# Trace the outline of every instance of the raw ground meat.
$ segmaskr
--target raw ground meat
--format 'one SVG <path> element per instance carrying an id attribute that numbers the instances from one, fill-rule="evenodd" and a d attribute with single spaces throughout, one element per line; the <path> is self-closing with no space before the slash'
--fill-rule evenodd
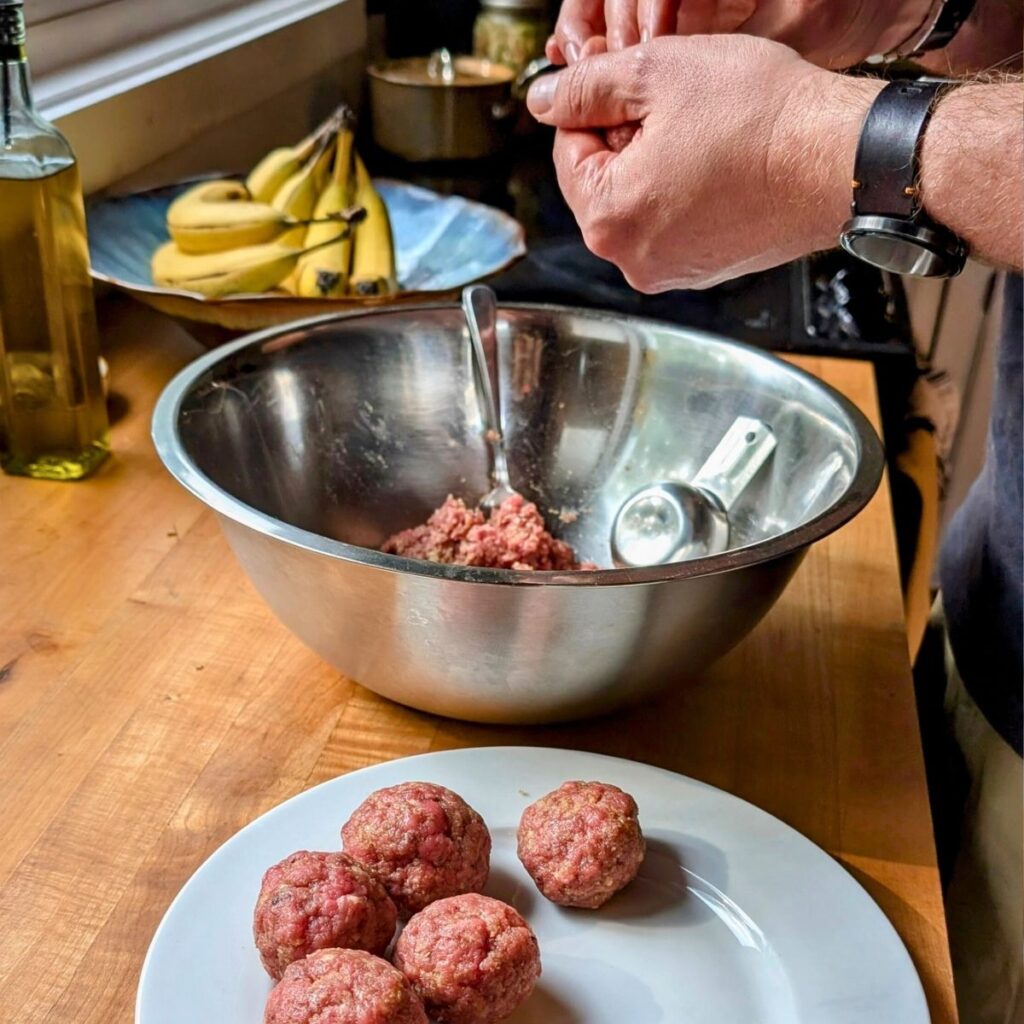
<path id="1" fill-rule="evenodd" d="M 364 800 L 342 828 L 343 849 L 381 880 L 404 918 L 440 898 L 482 889 L 488 878 L 491 838 L 483 819 L 460 796 L 442 786 L 420 782 L 409 782 L 376 791 Z"/>
<path id="2" fill-rule="evenodd" d="M 487 517 L 481 509 L 467 507 L 463 500 L 449 495 L 443 504 L 429 517 L 426 524 L 402 531 L 389 538 L 380 549 L 385 552 L 440 563 L 523 570 L 568 570 L 597 568 L 591 563 L 578 563 L 572 547 L 554 537 L 546 528 L 536 505 L 517 495 L 509 497 Z"/>
<path id="3" fill-rule="evenodd" d="M 343 853 L 299 851 L 274 866 L 265 873 L 254 915 L 253 934 L 263 965 L 273 978 L 280 979 L 288 965 L 319 949 L 338 947 L 360 949 L 382 955 L 393 938 L 398 913 L 383 885 L 361 865 Z"/>
<path id="4" fill-rule="evenodd" d="M 441 1024 L 491 1024 L 508 1016 L 530 995 L 542 970 L 537 940 L 525 920 L 515 909 L 499 900 L 473 893 L 437 901 L 411 919 L 396 942 L 394 961 L 423 1001 L 429 1015 Z"/>
<path id="5" fill-rule="evenodd" d="M 324 949 L 288 966 L 282 979 L 271 992 L 265 1009 L 264 1024 L 429 1024 L 422 1003 L 402 974 L 389 963 L 365 951 L 342 949 Z"/>
<path id="6" fill-rule="evenodd" d="M 544 896 L 558 905 L 596 909 L 635 878 L 645 855 L 645 844 L 639 823 L 637 805 L 632 797 L 613 785 L 599 782 L 570 781 L 526 808 L 522 816 L 518 832 L 518 857 Z"/>

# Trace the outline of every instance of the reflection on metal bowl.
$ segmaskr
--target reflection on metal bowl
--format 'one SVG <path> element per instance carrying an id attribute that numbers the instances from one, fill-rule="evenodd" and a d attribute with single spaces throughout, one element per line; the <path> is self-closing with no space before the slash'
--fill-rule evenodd
<path id="1" fill-rule="evenodd" d="M 770 356 L 707 334 L 638 319 L 556 307 L 503 306 L 498 327 L 509 357 L 503 391 L 512 484 L 539 505 L 551 528 L 602 569 L 594 572 L 522 572 L 430 564 L 375 551 L 389 534 L 423 520 L 450 492 L 475 501 L 488 489 L 481 412 L 476 401 L 465 322 L 457 306 L 427 306 L 319 319 L 242 338 L 189 365 L 168 385 L 155 411 L 153 431 L 159 454 L 176 478 L 215 511 L 245 571 L 284 623 L 331 664 L 382 695 L 424 710 L 484 722 L 542 722 L 595 714 L 638 701 L 699 672 L 741 640 L 777 600 L 809 545 L 856 515 L 876 490 L 884 463 L 880 443 L 864 417 L 835 391 Z M 621 502 L 649 480 L 690 480 L 737 415 L 753 416 L 773 428 L 777 450 L 732 508 L 730 549 L 716 556 L 649 568 L 610 569 L 609 530 Z"/>

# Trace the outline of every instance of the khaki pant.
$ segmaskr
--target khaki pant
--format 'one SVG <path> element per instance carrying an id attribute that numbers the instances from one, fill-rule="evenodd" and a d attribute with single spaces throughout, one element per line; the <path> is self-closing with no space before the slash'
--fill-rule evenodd
<path id="1" fill-rule="evenodd" d="M 961 1024 L 1024 1024 L 1024 794 L 1024 762 L 987 721 L 967 691 L 958 672 L 947 640 L 945 709 L 949 727 L 963 755 L 970 781 L 959 848 L 945 897 L 950 944 Z M 941 603 L 937 603 L 932 624 L 943 624 Z"/>

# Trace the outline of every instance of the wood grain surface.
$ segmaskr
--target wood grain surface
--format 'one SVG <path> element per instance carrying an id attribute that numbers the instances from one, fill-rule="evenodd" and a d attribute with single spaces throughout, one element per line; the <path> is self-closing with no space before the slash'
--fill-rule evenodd
<path id="1" fill-rule="evenodd" d="M 910 674 L 887 484 L 859 518 L 811 551 L 785 595 L 748 640 L 700 680 L 643 709 L 589 723 L 539 728 L 478 726 L 439 719 L 381 700 L 320 662 L 276 621 L 235 563 L 212 515 L 165 474 L 148 442 L 149 418 L 158 390 L 200 350 L 179 328 L 129 302 L 107 301 L 104 327 L 115 395 L 114 456 L 92 481 L 55 484 L 0 477 L 0 824 L 0 1021 L 22 1024 L 127 1024 L 132 1021 L 137 976 L 150 938 L 176 890 L 215 848 L 255 816 L 310 785 L 382 760 L 451 747 L 520 743 L 591 750 L 632 758 L 681 772 L 746 798 L 796 828 L 837 857 L 882 907 L 905 941 L 923 980 L 935 1024 L 957 1020 Z M 873 375 L 865 363 L 801 358 L 799 364 L 829 381 L 878 421 Z"/>

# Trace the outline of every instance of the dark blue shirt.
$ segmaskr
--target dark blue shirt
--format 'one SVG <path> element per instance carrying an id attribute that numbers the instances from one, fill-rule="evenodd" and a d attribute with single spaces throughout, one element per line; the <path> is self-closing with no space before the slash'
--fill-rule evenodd
<path id="1" fill-rule="evenodd" d="M 1006 285 L 1003 330 L 998 352 L 992 414 L 985 467 L 953 520 L 942 547 L 940 573 L 944 607 L 955 661 L 966 688 L 992 726 L 1020 755 L 1022 751 L 1022 688 L 1024 681 L 1022 582 L 1024 519 L 1022 496 L 1022 466 L 1024 455 L 1022 432 L 1024 329 L 1022 322 L 1022 278 L 1011 275 Z"/>

